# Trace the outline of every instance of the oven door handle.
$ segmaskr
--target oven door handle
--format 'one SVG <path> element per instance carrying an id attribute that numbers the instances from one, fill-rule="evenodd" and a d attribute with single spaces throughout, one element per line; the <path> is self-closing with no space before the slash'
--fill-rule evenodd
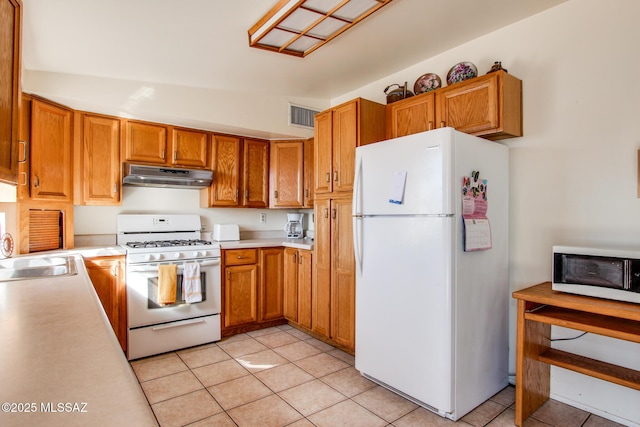
<path id="1" fill-rule="evenodd" d="M 153 327 L 152 326 L 152 331 L 157 331 L 189 325 L 201 323 L 205 323 L 206 322 L 202 319 L 192 319 L 194 320 L 185 321 L 175 324 L 170 324 Z"/>
<path id="2" fill-rule="evenodd" d="M 172 262 L 158 262 L 156 263 L 145 264 L 137 265 L 130 265 L 128 269 L 132 272 L 152 272 L 157 271 L 159 264 L 166 264 Z M 215 258 L 217 259 L 213 259 L 202 261 L 197 261 L 200 265 L 200 267 L 209 267 L 213 266 L 220 265 L 220 258 Z M 173 262 L 178 265 L 178 270 L 182 271 L 185 261 Z"/>

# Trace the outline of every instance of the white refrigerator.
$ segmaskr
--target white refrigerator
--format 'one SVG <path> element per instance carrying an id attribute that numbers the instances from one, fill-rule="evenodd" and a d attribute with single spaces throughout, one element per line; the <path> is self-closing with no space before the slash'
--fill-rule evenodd
<path id="1" fill-rule="evenodd" d="M 506 386 L 508 382 L 508 147 L 447 128 L 442 128 L 356 148 L 356 172 L 353 197 L 354 247 L 356 262 L 356 332 L 355 367 L 365 376 L 443 417 L 457 420 Z M 479 180 L 486 180 L 486 214 L 490 227 L 490 249 L 465 251 L 462 206 L 463 177 L 472 175 L 477 170 Z M 480 245 L 487 244 L 486 232 Z M 467 227 L 467 237 L 471 239 L 472 232 Z"/>

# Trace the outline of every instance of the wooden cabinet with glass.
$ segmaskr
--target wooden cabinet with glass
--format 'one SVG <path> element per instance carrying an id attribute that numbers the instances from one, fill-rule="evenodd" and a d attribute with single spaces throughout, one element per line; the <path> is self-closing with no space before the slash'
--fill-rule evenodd
<path id="1" fill-rule="evenodd" d="M 25 160 L 26 146 L 19 147 L 19 121 L 21 54 L 22 4 L 20 0 L 0 0 L 0 76 L 3 76 L 0 80 L 0 181 L 12 184 L 18 184 L 18 162 Z"/>
<path id="2" fill-rule="evenodd" d="M 316 195 L 338 192 L 351 192 L 353 189 L 355 154 L 356 147 L 379 141 L 385 139 L 385 106 L 362 98 L 357 98 L 316 115 L 314 129 L 314 191 Z"/>
<path id="3" fill-rule="evenodd" d="M 464 81 L 387 105 L 387 138 L 398 137 L 442 127 L 452 127 L 460 131 L 492 140 L 522 136 L 522 81 L 502 70 Z"/>

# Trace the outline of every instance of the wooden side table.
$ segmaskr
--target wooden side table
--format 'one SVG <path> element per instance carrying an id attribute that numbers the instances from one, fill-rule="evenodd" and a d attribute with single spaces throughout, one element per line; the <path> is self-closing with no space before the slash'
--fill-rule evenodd
<path id="1" fill-rule="evenodd" d="M 619 339 L 640 343 L 640 304 L 622 302 L 553 291 L 549 281 L 513 293 L 513 298 L 518 300 L 517 326 L 515 423 L 518 427 L 549 398 L 550 388 L 550 364 L 625 386 L 640 391 L 640 371 L 635 370 L 555 349 L 550 348 L 551 324 Z"/>

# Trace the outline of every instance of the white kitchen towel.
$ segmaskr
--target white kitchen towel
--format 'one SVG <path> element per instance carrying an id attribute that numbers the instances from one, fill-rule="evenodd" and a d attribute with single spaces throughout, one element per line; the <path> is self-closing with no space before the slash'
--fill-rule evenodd
<path id="1" fill-rule="evenodd" d="M 196 303 L 202 301 L 202 295 L 200 273 L 200 267 L 198 262 L 189 262 L 184 264 L 183 271 L 183 298 L 186 303 Z"/>

